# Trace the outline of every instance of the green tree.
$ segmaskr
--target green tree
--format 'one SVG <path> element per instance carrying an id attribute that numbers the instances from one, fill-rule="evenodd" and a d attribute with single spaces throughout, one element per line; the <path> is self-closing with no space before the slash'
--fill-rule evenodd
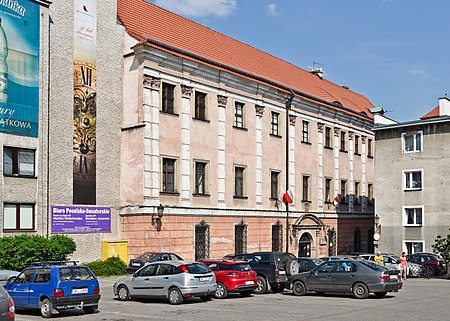
<path id="1" fill-rule="evenodd" d="M 442 235 L 438 235 L 436 239 L 434 244 L 432 244 L 432 248 L 434 253 L 439 253 L 446 261 L 450 261 L 450 234 L 449 234 L 445 237 L 440 236 Z M 450 232 L 450 227 L 449 230 Z"/>

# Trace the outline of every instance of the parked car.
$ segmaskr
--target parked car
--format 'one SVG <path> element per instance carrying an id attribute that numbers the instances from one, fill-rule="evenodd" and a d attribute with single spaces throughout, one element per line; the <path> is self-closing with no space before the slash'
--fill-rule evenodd
<path id="1" fill-rule="evenodd" d="M 15 319 L 15 307 L 14 302 L 10 296 L 5 289 L 1 286 L 0 287 L 0 320 L 3 321 L 14 321 Z"/>
<path id="2" fill-rule="evenodd" d="M 430 253 L 414 253 L 406 256 L 407 262 L 410 262 L 418 264 L 422 266 L 428 276 L 436 275 L 440 275 L 446 273 L 447 273 L 447 266 L 445 261 L 439 255 Z"/>
<path id="3" fill-rule="evenodd" d="M 399 269 L 400 259 L 399 257 L 392 254 L 382 254 L 384 261 L 385 266 L 386 266 L 393 269 Z M 409 262 L 407 262 L 406 266 L 406 270 L 407 276 L 412 277 L 419 277 L 421 273 L 421 265 L 415 263 Z M 367 260 L 374 261 L 375 255 L 377 254 L 362 254 L 361 257 Z"/>
<path id="4" fill-rule="evenodd" d="M 144 266 L 132 275 L 120 279 L 115 282 L 113 286 L 114 295 L 118 297 L 119 300 L 124 301 L 140 297 L 159 298 L 167 298 L 170 304 L 179 305 L 186 299 L 192 297 L 199 297 L 204 301 L 208 301 L 214 296 L 217 287 L 215 275 L 211 270 L 202 263 L 197 262 L 177 261 L 168 261 L 164 262 L 155 262 Z"/>
<path id="5" fill-rule="evenodd" d="M 257 272 L 258 285 L 253 293 L 260 294 L 266 293 L 269 285 L 273 292 L 282 292 L 284 289 L 287 276 L 298 273 L 298 263 L 294 254 L 282 252 L 254 252 L 256 253 L 244 254 L 238 254 L 233 257 L 234 260 L 240 260 L 248 262 L 251 268 Z"/>
<path id="6" fill-rule="evenodd" d="M 15 308 L 40 309 L 41 314 L 45 319 L 64 310 L 73 309 L 83 309 L 85 313 L 93 313 L 98 307 L 98 303 L 101 297 L 99 283 L 93 272 L 88 267 L 81 265 L 77 265 L 73 261 L 71 266 L 64 262 L 38 262 L 26 268 L 14 279 L 3 286 L 15 302 Z"/>
<path id="7" fill-rule="evenodd" d="M 320 294 L 327 292 L 332 292 L 353 293 L 354 297 L 360 299 L 367 298 L 369 293 L 373 293 L 378 297 L 384 297 L 388 292 L 397 291 L 402 288 L 402 282 L 398 270 L 393 270 L 373 262 L 364 260 L 330 260 L 325 262 L 308 272 L 305 272 L 290 276 L 286 284 L 286 288 L 292 290 L 295 295 L 300 296 L 305 294 L 309 291 L 314 291 Z"/>
<path id="8" fill-rule="evenodd" d="M 133 259 L 131 259 L 128 266 L 128 271 L 129 273 L 133 273 L 135 272 L 143 266 L 150 263 L 160 261 L 169 261 L 174 260 L 183 261 L 183 258 L 178 255 L 174 253 L 166 252 L 146 252 Z"/>
<path id="9" fill-rule="evenodd" d="M 320 259 L 311 258 L 307 257 L 301 257 L 296 259 L 299 264 L 299 268 L 298 273 L 310 271 L 312 269 L 324 262 Z"/>
<path id="10" fill-rule="evenodd" d="M 7 281 L 16 277 L 19 273 L 18 271 L 9 270 L 1 269 L 0 270 L 0 281 Z"/>
<path id="11" fill-rule="evenodd" d="M 214 297 L 220 299 L 226 298 L 228 294 L 233 292 L 240 293 L 240 295 L 245 297 L 251 295 L 257 287 L 257 275 L 255 271 L 253 271 L 248 263 L 244 261 L 222 260 L 199 260 L 211 269 L 214 273 L 216 277 L 217 287 Z"/>

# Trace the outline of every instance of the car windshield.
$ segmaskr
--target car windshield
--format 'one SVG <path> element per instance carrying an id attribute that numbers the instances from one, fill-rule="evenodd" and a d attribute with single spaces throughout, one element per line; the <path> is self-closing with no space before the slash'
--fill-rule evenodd
<path id="1" fill-rule="evenodd" d="M 95 277 L 89 269 L 85 267 L 66 267 L 64 268 L 60 268 L 59 270 L 59 274 L 60 280 L 65 282 L 72 281 L 89 280 L 93 280 L 96 278 Z"/>
<path id="2" fill-rule="evenodd" d="M 136 259 L 146 260 L 150 260 L 155 257 L 156 254 L 154 253 L 145 253 L 141 255 Z"/>
<path id="3" fill-rule="evenodd" d="M 231 265 L 226 265 L 227 268 L 231 270 L 244 272 L 246 271 L 250 271 L 251 269 L 250 265 L 246 264 L 229 264 Z"/>
<path id="4" fill-rule="evenodd" d="M 209 273 L 212 271 L 203 264 L 195 263 L 190 263 L 192 264 L 187 264 L 185 265 L 189 272 L 189 273 L 196 274 L 204 274 Z"/>
<path id="5" fill-rule="evenodd" d="M 384 266 L 382 265 L 372 261 L 359 261 L 363 264 L 367 266 L 373 270 L 380 271 L 384 271 L 389 270 Z"/>

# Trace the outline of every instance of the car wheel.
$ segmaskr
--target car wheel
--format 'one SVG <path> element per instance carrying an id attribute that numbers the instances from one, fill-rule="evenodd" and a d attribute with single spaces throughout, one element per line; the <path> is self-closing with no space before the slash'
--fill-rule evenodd
<path id="1" fill-rule="evenodd" d="M 49 299 L 43 299 L 41 303 L 40 308 L 41 314 L 43 318 L 51 318 L 52 316 L 52 304 Z"/>
<path id="2" fill-rule="evenodd" d="M 285 286 L 283 285 L 277 285 L 275 286 L 271 286 L 271 288 L 272 292 L 276 293 L 280 293 L 284 290 Z"/>
<path id="3" fill-rule="evenodd" d="M 306 292 L 305 286 L 304 286 L 303 282 L 299 281 L 295 281 L 292 286 L 292 290 L 295 296 L 301 296 L 305 294 Z"/>
<path id="4" fill-rule="evenodd" d="M 95 309 L 93 306 L 85 306 L 87 307 L 83 307 L 83 309 L 84 313 L 89 314 L 90 314 L 94 313 Z"/>
<path id="5" fill-rule="evenodd" d="M 130 300 L 130 294 L 128 288 L 124 285 L 120 285 L 118 288 L 117 293 L 118 299 L 121 301 L 126 301 Z"/>
<path id="6" fill-rule="evenodd" d="M 257 276 L 257 287 L 254 291 L 254 293 L 259 294 L 263 294 L 267 292 L 267 283 L 266 279 L 262 276 Z"/>
<path id="7" fill-rule="evenodd" d="M 364 299 L 368 297 L 369 293 L 367 286 L 362 283 L 356 283 L 353 287 L 353 295 L 358 299 Z"/>
<path id="8" fill-rule="evenodd" d="M 177 305 L 182 303 L 184 299 L 179 289 L 177 288 L 173 288 L 169 290 L 168 295 L 169 303 L 173 305 Z"/>
<path id="9" fill-rule="evenodd" d="M 204 302 L 206 302 L 210 301 L 213 297 L 213 295 L 203 295 L 205 296 L 201 296 L 201 300 Z"/>
<path id="10" fill-rule="evenodd" d="M 220 283 L 217 283 L 217 286 L 216 291 L 214 295 L 215 298 L 220 299 L 226 298 L 228 294 L 227 290 L 224 284 Z"/>
<path id="11" fill-rule="evenodd" d="M 243 291 L 245 292 L 240 292 L 240 294 L 242 297 L 246 297 L 250 296 L 253 292 L 254 291 Z"/>
<path id="12" fill-rule="evenodd" d="M 286 265 L 286 272 L 288 276 L 294 275 L 299 273 L 299 264 L 297 260 L 289 260 Z"/>
<path id="13" fill-rule="evenodd" d="M 374 293 L 376 297 L 381 298 L 385 297 L 387 294 L 387 292 L 376 292 Z"/>

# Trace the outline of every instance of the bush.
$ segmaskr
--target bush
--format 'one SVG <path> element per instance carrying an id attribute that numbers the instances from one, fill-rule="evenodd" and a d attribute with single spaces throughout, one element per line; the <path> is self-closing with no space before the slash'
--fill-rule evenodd
<path id="1" fill-rule="evenodd" d="M 84 264 L 87 266 L 93 271 L 96 276 L 114 276 L 127 274 L 127 264 L 122 260 L 118 257 L 109 257 L 106 261 L 99 260 L 92 262 Z"/>
<path id="2" fill-rule="evenodd" d="M 43 236 L 33 235 L 19 235 L 0 238 L 0 268 L 20 271 L 30 263 L 32 262 L 45 261 L 66 261 L 69 255 L 75 252 L 76 248 L 75 242 L 70 238 L 64 235 L 54 235 L 49 238 Z"/>

